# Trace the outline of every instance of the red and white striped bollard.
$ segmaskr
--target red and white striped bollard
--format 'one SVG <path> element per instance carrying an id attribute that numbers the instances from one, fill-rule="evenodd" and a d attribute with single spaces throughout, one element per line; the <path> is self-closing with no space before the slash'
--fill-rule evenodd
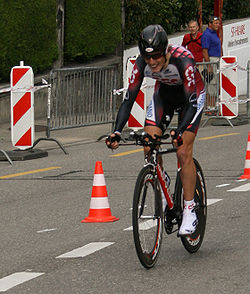
<path id="1" fill-rule="evenodd" d="M 11 78 L 10 76 L 11 84 L 11 137 L 13 146 L 23 150 L 27 149 L 33 146 L 34 140 L 34 78 L 33 69 L 29 66 L 24 66 L 21 60 L 20 66 L 16 66 L 11 69 Z"/>

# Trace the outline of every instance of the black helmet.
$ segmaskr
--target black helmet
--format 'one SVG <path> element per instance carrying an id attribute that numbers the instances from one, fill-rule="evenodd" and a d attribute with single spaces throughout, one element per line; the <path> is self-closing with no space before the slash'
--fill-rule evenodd
<path id="1" fill-rule="evenodd" d="M 138 43 L 139 49 L 142 56 L 144 56 L 151 53 L 156 52 L 162 53 L 162 55 L 165 55 L 168 44 L 168 39 L 167 34 L 161 25 L 150 25 L 143 29 L 143 30 L 140 35 Z"/>

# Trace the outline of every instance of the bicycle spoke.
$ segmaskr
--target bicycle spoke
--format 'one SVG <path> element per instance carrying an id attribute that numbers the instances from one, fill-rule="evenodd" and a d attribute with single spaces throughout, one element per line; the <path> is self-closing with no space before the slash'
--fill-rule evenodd
<path id="1" fill-rule="evenodd" d="M 164 212 L 164 221 L 163 218 L 161 189 L 158 177 L 155 175 L 158 165 L 157 159 L 159 154 L 175 153 L 177 148 L 157 149 L 163 143 L 158 140 L 164 138 L 164 136 L 157 136 L 154 138 L 147 133 L 138 134 L 134 133 L 132 137 L 136 140 L 135 144 L 149 147 L 151 155 L 145 158 L 147 164 L 142 169 L 139 174 L 136 182 L 133 200 L 133 207 L 132 216 L 134 241 L 138 257 L 143 266 L 147 268 L 153 267 L 159 255 L 162 240 L 163 222 L 168 235 L 177 231 L 174 227 L 176 225 L 180 228 L 182 220 L 183 202 L 184 201 L 183 190 L 180 174 L 180 170 L 178 168 L 174 194 L 174 206 L 167 206 Z M 186 250 L 192 253 L 196 252 L 201 246 L 205 232 L 207 213 L 207 200 L 205 180 L 202 170 L 197 160 L 194 159 L 196 171 L 196 184 L 194 193 L 195 209 L 197 217 L 197 224 L 195 232 L 186 236 L 181 236 L 181 240 Z"/>
<path id="2" fill-rule="evenodd" d="M 155 264 L 159 251 L 161 242 L 162 230 L 162 215 L 157 215 L 156 212 L 161 210 L 161 199 L 159 194 L 156 194 L 156 191 L 153 178 L 150 167 L 145 167 L 139 175 L 135 191 L 133 207 L 133 229 L 135 244 L 138 256 L 142 264 L 147 268 L 151 267 Z M 159 197 L 159 199 L 157 201 L 155 197 Z M 158 207 L 160 204 L 160 209 Z"/>
<path id="3" fill-rule="evenodd" d="M 142 216 L 144 208 L 145 203 L 145 199 L 147 191 L 147 184 L 144 185 L 142 200 L 141 201 L 141 205 L 139 206 L 140 210 L 139 214 L 139 218 Z"/>

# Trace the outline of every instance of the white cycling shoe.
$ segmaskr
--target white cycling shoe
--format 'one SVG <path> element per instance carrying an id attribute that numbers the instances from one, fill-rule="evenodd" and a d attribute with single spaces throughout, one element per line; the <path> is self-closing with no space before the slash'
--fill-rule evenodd
<path id="1" fill-rule="evenodd" d="M 182 222 L 181 226 L 179 230 L 179 235 L 189 235 L 193 233 L 196 229 L 198 222 L 198 220 L 196 214 L 194 210 L 194 203 L 191 205 L 186 205 L 184 206 Z"/>

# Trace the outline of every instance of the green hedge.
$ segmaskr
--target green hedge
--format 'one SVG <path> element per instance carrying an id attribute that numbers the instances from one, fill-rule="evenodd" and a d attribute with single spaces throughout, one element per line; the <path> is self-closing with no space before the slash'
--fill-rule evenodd
<path id="1" fill-rule="evenodd" d="M 34 73 L 42 72 L 51 69 L 58 56 L 56 28 L 56 0 L 0 0 L 0 82 L 9 81 L 10 70 L 22 60 L 33 68 Z M 121 41 L 121 0 L 65 0 L 65 60 L 69 61 L 74 60 L 83 61 L 94 58 L 95 56 L 113 54 Z M 135 44 L 142 29 L 149 24 L 158 23 L 162 25 L 170 35 L 186 26 L 189 20 L 197 17 L 197 1 L 175 0 L 124 0 L 125 10 L 125 44 L 130 45 Z M 223 19 L 229 19 L 249 17 L 250 13 L 249 1 L 223 0 Z M 213 14 L 214 6 L 214 0 L 202 1 L 203 7 L 203 23 L 207 22 L 209 14 Z"/>
<path id="2" fill-rule="evenodd" d="M 18 65 L 21 60 L 23 60 L 25 64 L 31 66 L 35 73 L 51 68 L 52 64 L 57 58 L 56 25 L 56 1 L 46 0 L 33 1 L 27 0 L 10 1 L 4 0 L 0 0 L 0 67 L 0 81 L 9 81 L 9 76 L 11 67 Z"/>
<path id="3" fill-rule="evenodd" d="M 180 27 L 186 26 L 189 20 L 197 17 L 197 1 L 163 0 L 125 0 L 126 21 L 125 38 L 125 44 L 130 45 L 136 41 L 142 29 L 146 26 L 152 24 L 161 24 L 165 29 L 168 34 L 174 33 L 182 28 Z"/>
<path id="4" fill-rule="evenodd" d="M 222 20 L 236 19 L 241 18 L 249 17 L 250 13 L 250 7 L 249 0 L 245 1 L 225 0 L 223 2 L 222 16 Z M 205 24 L 208 22 L 209 16 L 214 14 L 214 0 L 208 0 L 206 1 L 202 1 L 203 17 L 203 23 Z"/>
<path id="5" fill-rule="evenodd" d="M 99 55 L 114 53 L 115 50 L 121 40 L 121 1 L 117 0 L 93 0 L 89 1 L 83 0 L 71 0 L 65 2 L 65 59 L 68 60 L 77 59 L 81 61 L 87 60 Z"/>
<path id="6" fill-rule="evenodd" d="M 142 29 L 149 24 L 160 24 L 164 27 L 168 34 L 170 34 L 180 30 L 181 28 L 185 28 L 190 19 L 197 19 L 198 4 L 197 0 L 190 1 L 184 0 L 125 0 L 126 19 L 125 32 L 125 44 L 130 45 L 135 44 Z M 223 20 L 228 19 L 233 19 L 249 17 L 250 13 L 250 9 L 249 0 L 247 1 L 223 0 Z M 214 14 L 214 0 L 202 1 L 203 24 L 207 24 L 209 16 Z"/>

